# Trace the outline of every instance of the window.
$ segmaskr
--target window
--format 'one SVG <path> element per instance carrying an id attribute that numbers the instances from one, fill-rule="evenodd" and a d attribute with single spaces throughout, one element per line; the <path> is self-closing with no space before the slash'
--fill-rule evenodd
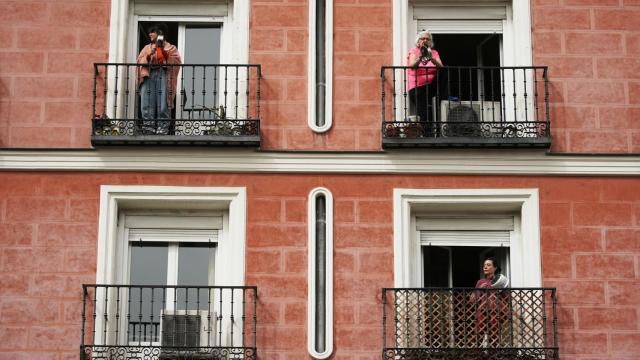
<path id="1" fill-rule="evenodd" d="M 308 297 L 308 351 L 311 356 L 317 359 L 326 359 L 333 353 L 333 200 L 331 192 L 324 188 L 316 188 L 310 192 L 308 199 L 308 232 L 309 236 L 308 249 L 308 282 L 309 286 Z"/>
<path id="2" fill-rule="evenodd" d="M 399 65 L 404 65 L 404 56 L 412 45 L 419 30 L 431 30 L 435 35 L 436 48 L 448 50 L 440 51 L 445 65 L 453 65 L 459 62 L 478 61 L 478 57 L 474 56 L 464 59 L 454 59 L 447 54 L 449 47 L 444 43 L 451 39 L 462 39 L 464 46 L 452 43 L 454 53 L 461 51 L 467 52 L 478 51 L 477 46 L 482 53 L 495 59 L 496 45 L 499 45 L 501 66 L 530 66 L 532 62 L 531 47 L 530 3 L 528 0 L 520 1 L 501 0 L 489 2 L 457 0 L 445 2 L 426 0 L 402 0 L 394 4 L 393 30 L 394 34 L 394 62 Z M 495 36 L 491 43 L 483 42 L 491 33 Z M 474 34 L 485 36 L 470 37 Z"/>
<path id="3" fill-rule="evenodd" d="M 134 351 L 133 347 L 156 347 L 187 346 L 235 348 L 238 353 L 255 351 L 243 344 L 255 344 L 255 339 L 243 339 L 244 324 L 234 324 L 234 318 L 245 316 L 254 319 L 250 303 L 255 303 L 256 288 L 244 286 L 244 262 L 246 197 L 244 188 L 173 187 L 153 186 L 101 186 L 101 200 L 96 285 L 87 286 L 85 293 L 85 305 L 89 314 L 98 314 L 89 344 L 114 345 L 104 351 Z"/>
<path id="4" fill-rule="evenodd" d="M 329 130 L 332 125 L 332 83 L 333 73 L 332 69 L 333 49 L 333 0 L 309 0 L 309 37 L 308 102 L 308 125 L 314 132 L 324 132 Z"/>
<path id="5" fill-rule="evenodd" d="M 129 310 L 126 312 L 131 319 L 127 325 L 128 343 L 134 345 L 140 341 L 161 344 L 161 333 L 179 333 L 166 327 L 167 314 L 187 316 L 187 312 L 192 312 L 194 317 L 199 313 L 204 314 L 197 319 L 202 321 L 214 313 L 216 293 L 206 287 L 215 285 L 215 252 L 222 229 L 222 215 L 203 216 L 203 214 L 189 215 L 165 213 L 166 214 L 130 215 L 123 213 L 124 235 L 128 240 L 128 264 L 121 271 L 128 271 L 127 284 L 143 286 L 185 286 L 174 288 L 165 288 L 161 287 L 145 289 L 131 288 L 128 293 Z M 200 344 L 204 345 L 216 343 L 209 332 Z"/>
<path id="6" fill-rule="evenodd" d="M 395 112 L 394 117 L 400 121 L 411 121 L 431 119 L 442 124 L 429 127 L 419 135 L 429 137 L 516 137 L 537 138 L 544 113 L 543 85 L 546 80 L 543 68 L 532 68 L 532 58 L 529 1 L 512 1 L 478 2 L 457 0 L 448 2 L 416 0 L 412 1 L 401 1 L 394 5 L 394 65 L 406 66 L 406 53 L 415 46 L 414 42 L 417 34 L 425 29 L 430 31 L 445 68 L 437 71 L 437 75 L 420 94 L 425 100 L 417 101 L 418 91 L 414 92 L 415 99 L 407 99 L 399 93 L 393 105 Z M 406 83 L 410 77 L 402 73 L 393 73 L 395 88 L 404 89 L 411 85 Z M 504 123 L 528 122 L 525 131 L 517 131 L 517 126 Z M 410 132 L 406 136 L 413 136 Z"/>
<path id="7" fill-rule="evenodd" d="M 395 287 L 423 287 L 425 254 L 427 262 L 431 255 L 430 251 L 450 254 L 460 259 L 466 258 L 461 247 L 474 247 L 475 256 L 480 257 L 494 250 L 494 255 L 501 256 L 495 248 L 508 247 L 508 257 L 502 255 L 509 263 L 511 287 L 539 287 L 541 283 L 538 195 L 537 189 L 394 189 L 394 269 Z M 455 276 L 455 264 L 442 259 L 438 266 L 447 268 L 447 277 L 432 280 L 449 283 L 449 268 Z M 438 250 L 423 250 L 430 245 Z M 443 218 L 442 214 L 452 215 Z"/>
<path id="8" fill-rule="evenodd" d="M 549 346 L 555 347 L 555 289 L 541 289 L 538 196 L 537 189 L 394 189 L 394 289 L 383 289 L 383 344 L 386 354 L 419 358 L 435 355 L 459 358 L 489 356 L 511 358 L 525 353 L 537 358 L 548 357 Z M 489 288 L 471 289 L 480 276 L 480 262 L 488 255 L 496 256 L 511 279 L 511 289 Z"/>
<path id="9" fill-rule="evenodd" d="M 97 85 L 95 118 L 124 119 L 129 120 L 119 125 L 99 120 L 96 135 L 104 136 L 121 135 L 176 135 L 194 136 L 233 133 L 228 127 L 250 124 L 248 131 L 254 133 L 258 130 L 252 126 L 259 116 L 257 81 L 260 77 L 258 65 L 248 66 L 248 1 L 200 0 L 173 1 L 161 0 L 131 0 L 127 2 L 112 2 L 109 65 L 97 65 Z M 166 40 L 177 47 L 182 57 L 183 65 L 169 67 L 175 71 L 166 72 L 168 88 L 154 89 L 154 83 L 143 89 L 139 83 L 137 66 L 124 64 L 135 63 L 140 50 L 149 43 L 148 28 L 155 23 L 167 24 Z M 148 104 L 146 118 L 169 118 L 169 122 L 149 122 L 145 125 L 131 121 L 142 117 L 142 106 Z M 155 92 L 167 91 L 167 109 L 156 101 Z M 238 124 L 227 122 L 215 122 L 224 120 L 240 120 Z"/>
<path id="10" fill-rule="evenodd" d="M 518 221 L 518 216 L 500 216 L 481 214 L 473 216 L 466 216 L 458 214 L 446 215 L 439 214 L 435 216 L 424 216 L 418 215 L 416 220 L 418 237 L 421 246 L 423 275 L 422 282 L 422 287 L 474 287 L 481 274 L 482 263 L 485 258 L 490 256 L 495 258 L 501 268 L 504 275 L 510 277 L 510 266 L 509 262 L 511 238 L 515 238 L 514 223 Z"/>

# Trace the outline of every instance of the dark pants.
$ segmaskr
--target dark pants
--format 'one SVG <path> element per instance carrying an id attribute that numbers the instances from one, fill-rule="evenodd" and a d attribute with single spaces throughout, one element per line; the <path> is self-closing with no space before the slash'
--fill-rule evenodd
<path id="1" fill-rule="evenodd" d="M 429 111 L 432 94 L 430 92 L 427 97 L 427 92 L 428 86 L 424 85 L 412 89 L 408 92 L 410 108 L 410 114 L 419 116 L 421 122 L 426 122 L 430 121 Z"/>
<path id="2" fill-rule="evenodd" d="M 434 136 L 435 130 L 433 107 L 432 101 L 436 94 L 436 86 L 434 81 L 434 83 L 414 88 L 408 91 L 410 110 L 410 114 L 418 115 L 423 136 Z"/>

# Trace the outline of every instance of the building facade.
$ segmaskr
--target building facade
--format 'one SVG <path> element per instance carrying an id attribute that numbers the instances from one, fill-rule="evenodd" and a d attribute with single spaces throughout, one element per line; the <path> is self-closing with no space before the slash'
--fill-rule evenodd
<path id="1" fill-rule="evenodd" d="M 1 0 L 0 106 L 0 359 L 359 359 L 494 358 L 633 359 L 640 350 L 640 79 L 640 2 L 631 0 L 546 0 L 446 1 L 418 0 Z M 151 68 L 135 64 L 140 51 L 149 41 L 148 28 L 158 22 L 167 25 L 165 38 L 180 51 L 183 63 Z M 407 66 L 407 55 L 423 30 L 429 30 L 444 67 L 422 70 Z M 168 76 L 156 100 L 168 103 L 168 119 L 141 117 L 152 93 L 140 87 L 143 70 Z M 494 257 L 511 283 L 509 289 L 474 290 L 485 257 Z M 420 76 L 434 76 L 423 92 L 416 96 Z"/>

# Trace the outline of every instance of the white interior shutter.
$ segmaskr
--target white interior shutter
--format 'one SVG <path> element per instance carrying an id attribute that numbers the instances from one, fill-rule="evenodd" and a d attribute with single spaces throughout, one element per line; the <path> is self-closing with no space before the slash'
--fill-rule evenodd
<path id="1" fill-rule="evenodd" d="M 457 33 L 468 34 L 503 33 L 503 20 L 418 20 L 418 31 L 428 30 L 432 33 L 437 34 L 455 34 Z"/>
<path id="2" fill-rule="evenodd" d="M 161 229 L 221 229 L 223 220 L 221 216 L 205 216 L 207 215 L 193 216 L 163 215 L 127 215 L 125 218 L 125 227 L 130 228 L 138 228 L 142 229 L 146 228 Z"/>
<path id="3" fill-rule="evenodd" d="M 416 5 L 413 9 L 413 15 L 416 20 L 424 19 L 439 20 L 447 20 L 451 19 L 466 20 L 473 19 L 478 20 L 482 19 L 501 20 L 506 19 L 507 10 L 505 4 L 478 4 L 460 5 L 452 4 L 450 5 Z"/>
<path id="4" fill-rule="evenodd" d="M 128 240 L 132 242 L 140 241 L 155 242 L 217 242 L 222 228 L 223 220 L 221 215 L 183 215 L 160 214 L 156 215 L 125 215 L 125 226 L 128 230 Z"/>
<path id="5" fill-rule="evenodd" d="M 228 10 L 228 0 L 190 0 L 186 1 L 174 0 L 135 0 L 134 5 L 134 11 L 135 15 L 152 16 L 152 15 L 161 16 L 209 16 L 220 17 L 227 16 Z"/>
<path id="6" fill-rule="evenodd" d="M 414 20 L 417 20 L 417 31 L 428 30 L 434 33 L 503 33 L 503 22 L 507 17 L 507 11 L 506 4 L 487 4 L 479 3 L 459 4 L 454 3 L 449 5 L 417 5 L 413 7 L 413 14 Z"/>
<path id="7" fill-rule="evenodd" d="M 418 217 L 416 220 L 416 227 L 419 232 L 420 242 L 422 246 L 486 246 L 497 247 L 510 245 L 511 232 L 514 230 L 514 216 L 453 216 L 449 217 L 435 216 L 429 217 Z"/>
<path id="8" fill-rule="evenodd" d="M 216 243 L 218 239 L 219 230 L 214 230 L 172 229 L 139 229 L 133 228 L 129 230 L 129 242 L 187 242 L 210 243 Z"/>
<path id="9" fill-rule="evenodd" d="M 416 221 L 417 230 L 424 230 L 435 231 L 439 230 L 450 231 L 454 230 L 469 231 L 473 230 L 480 231 L 510 231 L 514 230 L 514 221 L 512 216 L 492 216 L 483 217 L 477 216 L 479 217 L 418 217 Z"/>
<path id="10" fill-rule="evenodd" d="M 445 231 L 434 231 L 422 230 L 420 233 L 420 242 L 422 246 L 466 246 L 509 247 L 510 243 L 510 232 L 506 231 L 465 231 L 461 230 Z"/>

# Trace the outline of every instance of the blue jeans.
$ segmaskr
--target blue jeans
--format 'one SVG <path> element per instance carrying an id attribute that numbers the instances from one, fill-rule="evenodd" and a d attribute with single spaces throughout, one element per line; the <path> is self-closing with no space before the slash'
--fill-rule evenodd
<path id="1" fill-rule="evenodd" d="M 143 134 L 156 134 L 165 135 L 169 133 L 170 117 L 170 112 L 167 105 L 167 94 L 166 69 L 151 69 L 150 74 L 143 82 L 140 89 L 141 105 L 141 110 L 143 121 Z M 166 119 L 168 121 L 159 121 Z"/>

